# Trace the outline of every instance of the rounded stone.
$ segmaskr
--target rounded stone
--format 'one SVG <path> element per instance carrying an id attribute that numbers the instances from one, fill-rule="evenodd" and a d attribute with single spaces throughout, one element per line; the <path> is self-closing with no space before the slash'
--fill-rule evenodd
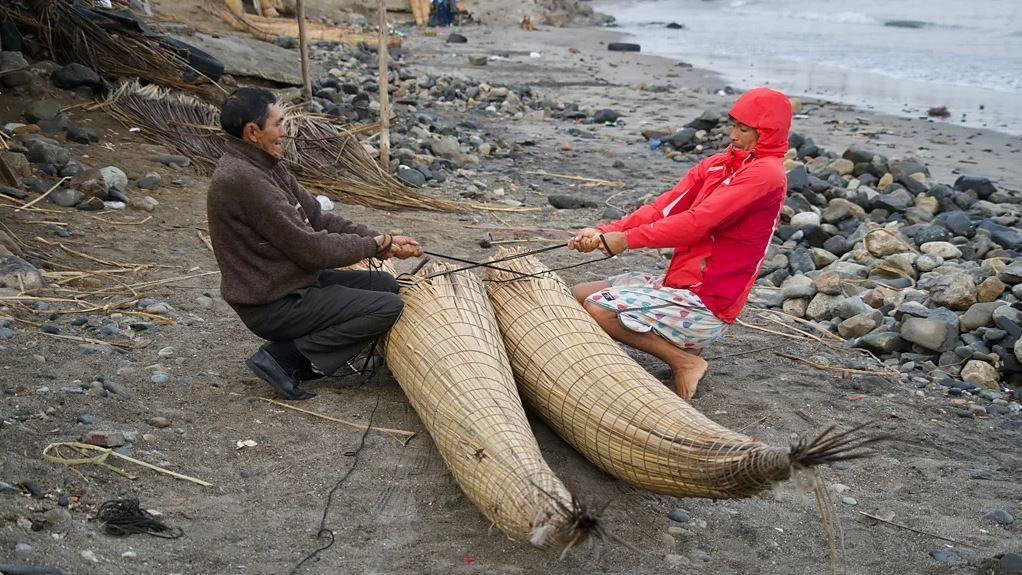
<path id="1" fill-rule="evenodd" d="M 920 250 L 925 254 L 934 255 L 938 256 L 946 260 L 960 258 L 963 254 L 955 245 L 948 242 L 940 241 L 926 242 L 920 246 Z"/>
<path id="2" fill-rule="evenodd" d="M 864 243 L 866 248 L 872 256 L 881 258 L 898 253 L 911 252 L 911 246 L 898 235 L 881 229 L 870 231 L 864 238 Z"/>
<path id="3" fill-rule="evenodd" d="M 821 223 L 821 219 L 820 215 L 813 212 L 802 212 L 791 217 L 790 224 L 797 227 L 814 226 L 819 226 Z"/>
<path id="4" fill-rule="evenodd" d="M 689 555 L 692 560 L 703 562 L 708 562 L 711 560 L 711 556 L 706 552 L 702 550 L 696 549 L 691 551 Z"/>
<path id="5" fill-rule="evenodd" d="M 984 361 L 976 360 L 969 360 L 961 370 L 961 376 L 963 380 L 972 384 L 994 390 L 999 390 L 999 375 L 996 369 L 990 364 Z"/>
<path id="6" fill-rule="evenodd" d="M 127 187 L 128 181 L 127 175 L 119 168 L 115 166 L 108 166 L 100 169 L 100 172 L 109 189 L 125 192 Z"/>
<path id="7" fill-rule="evenodd" d="M 919 271 L 925 273 L 933 270 L 943 265 L 944 259 L 938 255 L 928 254 L 924 254 L 915 259 L 914 265 Z"/>
<path id="8" fill-rule="evenodd" d="M 992 302 L 997 300 L 1005 290 L 1005 284 L 997 276 L 991 276 L 982 281 L 978 286 L 977 299 L 979 302 L 986 303 Z"/>
<path id="9" fill-rule="evenodd" d="M 1015 520 L 1014 516 L 1005 509 L 997 508 L 985 508 L 982 516 L 985 522 L 1002 525 L 1009 525 L 1013 524 Z"/>
<path id="10" fill-rule="evenodd" d="M 671 511 L 668 515 L 668 519 L 678 523 L 687 523 L 689 520 L 689 514 L 686 510 L 676 509 Z"/>

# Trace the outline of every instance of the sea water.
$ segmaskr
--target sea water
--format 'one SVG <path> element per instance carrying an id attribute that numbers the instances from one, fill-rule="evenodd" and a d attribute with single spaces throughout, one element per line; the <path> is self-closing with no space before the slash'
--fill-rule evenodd
<path id="1" fill-rule="evenodd" d="M 720 73 L 726 82 L 741 88 L 767 85 L 795 96 L 811 96 L 852 104 L 866 109 L 904 116 L 925 116 L 928 108 L 947 106 L 952 115 L 946 121 L 976 127 L 985 127 L 1013 134 L 1022 134 L 1022 0 L 606 0 L 593 4 L 596 10 L 614 16 L 626 40 L 642 44 L 642 51 L 684 61 Z M 670 21 L 685 26 L 679 30 L 665 28 Z"/>

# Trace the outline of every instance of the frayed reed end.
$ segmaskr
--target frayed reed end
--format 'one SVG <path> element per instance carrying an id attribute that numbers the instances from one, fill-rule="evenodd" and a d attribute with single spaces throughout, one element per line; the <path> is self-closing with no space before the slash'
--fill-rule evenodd
<path id="1" fill-rule="evenodd" d="M 605 535 L 600 519 L 603 509 L 593 509 L 573 496 L 569 505 L 551 497 L 550 500 L 554 508 L 554 513 L 550 513 L 549 508 L 540 511 L 535 520 L 536 524 L 530 535 L 530 542 L 533 546 L 541 548 L 554 546 L 562 548 L 561 558 L 565 557 L 569 550 L 587 541 L 603 539 Z"/>
<path id="2" fill-rule="evenodd" d="M 867 427 L 872 427 L 877 421 L 869 421 L 842 432 L 835 432 L 835 426 L 830 426 L 813 439 L 807 442 L 804 437 L 791 446 L 789 454 L 790 465 L 794 468 L 806 468 L 843 461 L 872 457 L 875 453 L 864 448 L 895 438 L 891 435 L 886 433 L 871 434 L 865 431 Z"/>

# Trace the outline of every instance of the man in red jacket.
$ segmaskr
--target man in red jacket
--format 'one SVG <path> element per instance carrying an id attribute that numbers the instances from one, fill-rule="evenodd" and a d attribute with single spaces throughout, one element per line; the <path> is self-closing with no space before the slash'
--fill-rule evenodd
<path id="1" fill-rule="evenodd" d="M 619 341 L 660 358 L 671 368 L 676 392 L 685 399 L 692 398 L 708 364 L 699 355 L 701 349 L 721 336 L 740 314 L 757 277 L 785 199 L 786 176 L 782 166 L 792 114 L 789 100 L 782 93 L 759 87 L 742 95 L 728 113 L 733 123 L 728 150 L 707 158 L 691 169 L 675 187 L 649 204 L 613 223 L 580 231 L 569 243 L 570 248 L 585 252 L 597 249 L 614 254 L 637 248 L 673 248 L 672 262 L 663 278 L 640 273 L 627 273 L 601 281 L 578 284 L 572 293 L 608 334 Z"/>

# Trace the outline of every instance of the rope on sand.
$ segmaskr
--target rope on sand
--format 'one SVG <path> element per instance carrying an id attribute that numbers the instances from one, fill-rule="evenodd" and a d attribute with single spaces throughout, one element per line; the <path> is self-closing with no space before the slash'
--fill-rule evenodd
<path id="1" fill-rule="evenodd" d="M 204 486 L 213 486 L 211 483 L 186 475 L 174 472 L 166 469 L 116 452 L 110 449 L 78 442 L 59 442 L 49 444 L 42 452 L 42 457 L 48 461 L 63 464 L 71 468 L 79 465 L 88 464 L 100 465 L 128 479 L 134 480 L 138 478 L 107 462 L 107 459 L 112 456 L 148 468 L 157 472 Z M 62 449 L 69 449 L 76 452 L 80 455 L 87 455 L 88 451 L 100 452 L 96 455 L 76 458 L 72 457 L 64 457 L 60 454 Z"/>

